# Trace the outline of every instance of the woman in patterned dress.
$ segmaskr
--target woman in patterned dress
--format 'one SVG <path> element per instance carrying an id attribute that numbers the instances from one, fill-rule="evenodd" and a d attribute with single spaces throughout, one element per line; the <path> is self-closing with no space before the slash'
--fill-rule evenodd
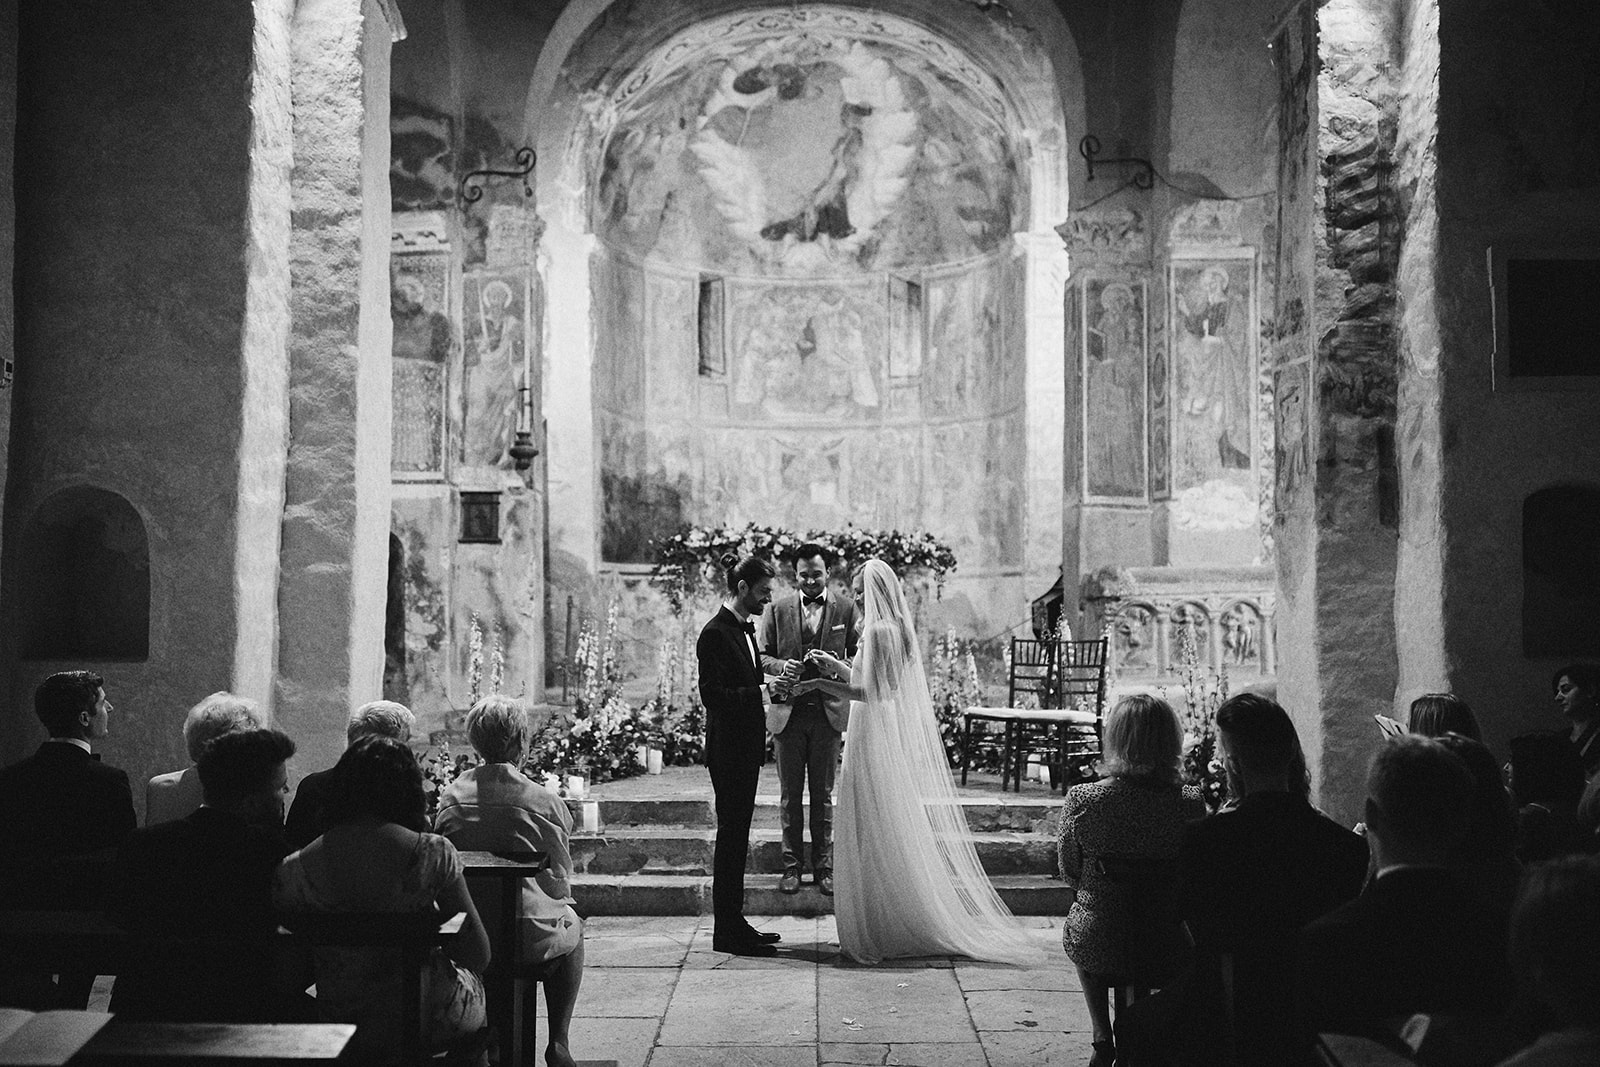
<path id="1" fill-rule="evenodd" d="M 1104 724 L 1102 779 L 1070 788 L 1066 798 L 1058 846 L 1059 870 L 1074 898 L 1063 926 L 1064 948 L 1077 969 L 1092 1021 L 1094 1054 L 1089 1067 L 1111 1067 L 1115 1055 L 1107 993 L 1113 986 L 1130 983 L 1137 972 L 1140 982 L 1158 985 L 1181 970 L 1190 946 L 1176 911 L 1177 865 L 1184 824 L 1206 813 L 1199 789 L 1178 783 L 1182 730 L 1175 712 L 1164 700 L 1137 694 L 1120 700 Z"/>

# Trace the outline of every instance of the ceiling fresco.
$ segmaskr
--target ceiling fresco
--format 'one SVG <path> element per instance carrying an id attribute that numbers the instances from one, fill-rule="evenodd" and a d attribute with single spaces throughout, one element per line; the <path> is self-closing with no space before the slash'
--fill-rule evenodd
<path id="1" fill-rule="evenodd" d="M 592 189 L 593 230 L 618 250 L 721 273 L 757 276 L 827 276 L 955 262 L 991 251 L 1009 239 L 1015 220 L 1025 217 L 1025 190 L 1014 142 L 997 112 L 998 88 L 959 63 L 946 43 L 937 51 L 886 34 L 882 39 L 812 25 L 755 39 L 743 35 L 699 43 L 692 60 L 628 85 L 625 105 L 615 109 Z"/>

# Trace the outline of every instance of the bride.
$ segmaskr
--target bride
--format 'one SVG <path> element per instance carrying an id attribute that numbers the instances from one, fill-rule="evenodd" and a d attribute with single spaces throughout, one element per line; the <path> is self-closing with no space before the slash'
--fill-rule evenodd
<path id="1" fill-rule="evenodd" d="M 822 677 L 795 683 L 794 693 L 817 689 L 850 697 L 853 701 L 835 812 L 834 854 L 835 906 L 841 950 L 853 959 L 869 964 L 893 957 L 956 955 L 1003 963 L 1042 962 L 1042 954 L 1004 906 L 982 869 L 948 767 L 901 581 L 887 564 L 873 558 L 856 574 L 856 598 L 865 608 L 860 648 L 853 666 L 819 651 L 808 654 Z"/>

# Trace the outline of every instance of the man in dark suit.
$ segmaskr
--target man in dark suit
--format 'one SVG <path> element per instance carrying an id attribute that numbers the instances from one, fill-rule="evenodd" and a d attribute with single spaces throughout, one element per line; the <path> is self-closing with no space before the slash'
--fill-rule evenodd
<path id="1" fill-rule="evenodd" d="M 1453 850 L 1466 832 L 1473 783 L 1465 764 L 1437 740 L 1405 734 L 1384 744 L 1371 762 L 1364 813 L 1368 840 L 1376 861 L 1376 877 L 1361 896 L 1306 926 L 1301 934 L 1297 986 L 1306 1037 L 1319 1032 L 1355 1033 L 1381 1040 L 1394 1037 L 1397 1024 L 1418 1011 L 1491 1020 L 1505 1016 L 1508 1004 L 1507 915 L 1477 904 L 1469 887 L 1448 867 Z"/>
<path id="2" fill-rule="evenodd" d="M 804 802 L 807 776 L 810 780 L 810 859 L 814 882 L 825 895 L 832 895 L 832 791 L 850 703 L 847 698 L 814 691 L 792 697 L 791 704 L 776 700 L 768 708 L 767 729 L 773 736 L 780 782 L 784 872 L 778 888 L 786 894 L 799 890 L 804 842 Z M 855 655 L 858 626 L 854 602 L 831 591 L 826 583 L 833 556 L 824 546 L 809 542 L 798 549 L 795 556 L 797 590 L 776 600 L 761 616 L 758 633 L 764 671 L 784 679 L 816 676 L 816 668 L 803 669 L 806 653 L 817 648 L 847 662 Z"/>
<path id="3" fill-rule="evenodd" d="M 1225 1024 L 1232 1001 L 1232 1035 L 1218 1034 L 1223 1048 L 1212 1047 L 1201 1061 L 1216 1064 L 1232 1062 L 1249 1067 L 1284 1067 L 1298 1060 L 1299 1033 L 1293 1018 L 1294 946 L 1300 928 L 1358 895 L 1367 872 L 1368 850 L 1365 840 L 1312 808 L 1305 760 L 1292 722 L 1280 704 L 1255 693 L 1241 693 L 1224 702 L 1216 713 L 1220 747 L 1232 794 L 1240 798 L 1233 808 L 1185 827 L 1182 851 L 1184 917 L 1196 941 L 1198 960 L 1195 989 L 1204 1017 Z"/>
<path id="4" fill-rule="evenodd" d="M 714 950 L 738 955 L 772 956 L 777 936 L 756 931 L 743 917 L 744 876 L 758 780 L 765 757 L 766 731 L 764 706 L 772 702 L 774 687 L 785 696 L 777 682 L 765 684 L 752 619 L 770 603 L 774 568 L 763 558 L 724 556 L 728 594 L 720 610 L 703 628 L 696 643 L 700 694 L 707 713 L 707 762 L 715 795 L 717 826 L 713 864 Z"/>
<path id="5" fill-rule="evenodd" d="M 102 677 L 86 670 L 53 674 L 37 687 L 34 700 L 36 714 L 51 736 L 32 756 L 0 771 L 0 813 L 9 836 L 5 883 L 0 896 L 8 907 L 87 910 L 99 907 L 103 877 L 117 846 L 137 825 L 129 779 L 124 771 L 102 764 L 91 751 L 91 742 L 107 736 L 112 705 L 106 695 Z"/>
<path id="6" fill-rule="evenodd" d="M 281 833 L 288 790 L 285 764 L 296 748 L 287 736 L 272 729 L 250 729 L 223 735 L 208 743 L 197 762 L 204 804 L 186 817 L 137 831 L 124 840 L 111 875 L 107 914 L 115 923 L 151 943 L 147 950 L 135 951 L 129 969 L 117 977 L 111 1008 L 122 1017 L 147 1020 L 201 1022 L 270 1022 L 295 1014 L 275 979 L 273 938 L 276 926 L 270 898 L 273 874 L 288 850 Z"/>
<path id="7" fill-rule="evenodd" d="M 284 826 L 284 836 L 291 851 L 299 851 L 324 832 L 323 811 L 331 779 L 332 768 L 306 774 L 296 789 Z M 347 745 L 364 736 L 386 736 L 408 743 L 415 720 L 413 713 L 404 705 L 391 701 L 379 700 L 363 704 L 351 714 L 347 723 Z"/>

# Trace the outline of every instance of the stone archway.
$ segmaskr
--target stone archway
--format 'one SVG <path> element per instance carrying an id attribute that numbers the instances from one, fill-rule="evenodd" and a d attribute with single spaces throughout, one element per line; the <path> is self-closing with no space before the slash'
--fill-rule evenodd
<path id="1" fill-rule="evenodd" d="M 886 296 L 858 297 L 847 281 L 862 281 L 863 271 L 834 271 L 826 264 L 749 263 L 733 272 L 686 257 L 667 267 L 658 248 L 630 248 L 622 258 L 608 254 L 610 203 L 597 211 L 595 194 L 611 134 L 628 123 L 634 107 L 699 54 L 724 63 L 794 29 L 859 43 L 866 54 L 888 40 L 929 67 L 941 64 L 969 87 L 970 107 L 985 102 L 1013 142 L 1020 194 L 999 241 L 966 252 L 965 259 L 991 258 L 1018 345 L 1014 427 L 979 443 L 997 453 L 992 471 L 1014 483 L 1015 513 L 989 522 L 1017 541 L 996 601 L 1010 606 L 973 613 L 994 631 L 1019 622 L 1028 599 L 1050 584 L 1061 558 L 1062 437 L 1067 388 L 1062 361 L 1065 255 L 1052 228 L 1066 216 L 1069 126 L 1062 100 L 1082 107 L 1078 55 L 1058 11 L 1048 2 L 1012 5 L 1016 20 L 1034 20 L 1034 34 L 1016 33 L 958 5 L 886 4 L 867 10 L 838 4 L 792 9 L 750 8 L 687 25 L 680 11 L 651 29 L 648 2 L 629 4 L 627 41 L 606 42 L 589 29 L 611 4 L 571 4 L 549 37 L 533 79 L 528 108 L 530 137 L 540 149 L 539 202 L 545 226 L 540 255 L 547 299 L 546 344 L 552 370 L 548 377 L 551 580 L 596 574 L 619 553 L 602 520 L 608 495 L 620 498 L 618 483 L 606 471 L 609 413 L 595 399 L 613 394 L 617 370 L 596 357 L 629 342 L 609 327 L 610 313 L 595 302 L 613 269 L 650 277 L 674 295 L 657 299 L 669 308 L 730 302 L 731 344 L 747 343 L 763 300 L 777 327 L 794 326 L 803 346 L 815 344 L 818 317 L 801 296 L 771 297 L 773 287 L 819 283 L 839 313 L 823 322 L 887 314 L 899 282 L 915 287 L 900 303 L 938 299 L 940 269 L 963 273 L 954 254 L 938 262 L 873 263 Z M 837 487 L 812 478 L 791 487 L 805 513 L 826 513 L 816 526 L 851 518 L 852 499 L 831 514 Z M 892 391 L 885 374 L 872 390 L 848 389 L 840 404 L 864 420 Z M 919 516 L 879 503 L 855 522 L 911 525 Z M 695 491 L 671 471 L 664 486 L 632 487 L 652 499 Z M 769 298 L 748 297 L 740 274 L 768 277 Z M 736 402 L 755 398 L 735 373 L 728 383 Z M 842 231 L 831 235 L 834 251 L 861 254 Z M 783 490 L 784 457 L 772 456 L 778 490 Z M 838 462 L 796 450 L 791 462 Z M 575 69 L 615 72 L 585 82 Z M 635 397 L 638 405 L 656 404 L 647 385 Z M 645 433 L 636 438 L 634 452 L 655 448 Z M 732 287 L 720 293 L 701 284 L 707 280 Z M 804 251 L 814 232 L 790 243 Z M 815 413 L 788 412 L 799 425 Z M 709 197 L 706 211 L 727 210 Z M 691 456 L 679 465 L 698 470 Z"/>

